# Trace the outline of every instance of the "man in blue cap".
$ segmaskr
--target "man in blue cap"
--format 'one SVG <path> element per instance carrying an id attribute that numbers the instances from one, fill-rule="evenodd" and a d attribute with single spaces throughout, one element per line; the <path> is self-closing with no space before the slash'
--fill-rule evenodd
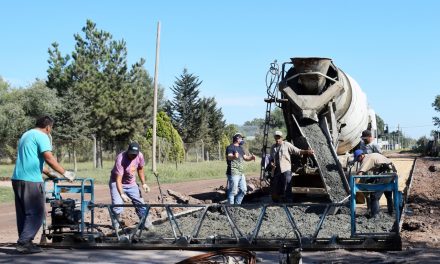
<path id="1" fill-rule="evenodd" d="M 359 149 L 354 152 L 354 160 L 360 163 L 360 166 L 357 172 L 357 175 L 372 174 L 376 175 L 386 173 L 395 173 L 396 170 L 392 162 L 387 158 L 381 154 L 377 153 L 366 154 L 361 150 Z M 371 212 L 370 215 L 372 218 L 376 217 L 379 212 L 379 201 L 381 197 L 384 192 L 380 191 L 378 192 L 374 192 L 370 194 L 371 204 L 370 208 Z M 391 214 L 393 213 L 393 207 L 392 192 L 385 192 L 385 196 L 387 200 L 387 205 L 388 213 Z M 373 183 L 389 183 L 391 179 L 382 178 L 380 179 L 375 179 Z"/>

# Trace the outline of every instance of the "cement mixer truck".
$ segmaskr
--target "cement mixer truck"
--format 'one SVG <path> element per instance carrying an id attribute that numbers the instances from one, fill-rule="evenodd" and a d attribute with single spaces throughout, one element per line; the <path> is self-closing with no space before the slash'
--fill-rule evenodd
<path id="1" fill-rule="evenodd" d="M 367 100 L 365 95 L 356 81 L 336 66 L 331 59 L 327 58 L 305 57 L 307 58 L 291 58 L 291 61 L 283 63 L 281 72 L 272 63 L 271 72 L 277 77 L 275 83 L 276 92 L 270 93 L 268 88 L 269 98 L 265 100 L 268 104 L 275 103 L 282 109 L 287 129 L 286 139 L 298 147 L 303 149 L 312 148 L 315 152 L 314 156 L 300 160 L 296 160 L 292 165 L 293 179 L 293 193 L 322 195 L 334 202 L 341 202 L 349 196 L 349 189 L 346 173 L 344 169 L 345 156 L 359 144 L 362 131 L 368 128 L 375 134 L 376 128 L 376 123 L 374 111 L 368 108 Z M 267 143 L 263 148 L 263 155 L 269 150 Z M 265 126 L 265 137 L 266 143 L 268 130 Z M 268 116 L 270 111 L 266 111 L 266 121 Z"/>

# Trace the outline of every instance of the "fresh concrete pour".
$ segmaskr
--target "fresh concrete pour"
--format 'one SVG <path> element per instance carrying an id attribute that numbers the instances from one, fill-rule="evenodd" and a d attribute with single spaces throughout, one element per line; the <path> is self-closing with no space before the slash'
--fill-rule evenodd
<path id="1" fill-rule="evenodd" d="M 348 195 L 345 190 L 343 184 L 341 177 L 338 170 L 338 166 L 333 156 L 330 148 L 333 147 L 328 144 L 327 140 L 318 123 L 311 123 L 307 124 L 302 124 L 301 129 L 304 135 L 306 135 L 306 139 L 310 147 L 314 150 L 315 156 L 317 160 L 322 173 L 322 177 L 324 180 L 329 195 L 331 200 L 335 202 L 339 202 L 343 200 Z"/>
<path id="2" fill-rule="evenodd" d="M 268 207 L 263 217 L 262 225 L 257 238 L 264 239 L 295 239 L 294 230 L 288 220 L 285 211 L 280 207 Z M 194 237 L 203 240 L 211 238 L 235 238 L 232 231 L 225 212 L 221 209 L 218 210 L 208 211 L 200 229 L 198 236 Z M 299 231 L 303 237 L 310 237 L 314 234 L 325 207 L 324 205 L 308 206 L 288 206 L 290 214 L 291 213 Z M 327 215 L 319 233 L 317 238 L 330 238 L 333 236 L 337 236 L 341 238 L 350 238 L 351 230 L 349 209 L 345 207 L 338 213 L 334 215 Z M 229 214 L 237 226 L 244 236 L 249 237 L 253 232 L 257 224 L 257 220 L 261 212 L 261 208 L 247 204 L 242 207 L 230 207 L 228 210 Z M 394 218 L 385 213 L 380 213 L 378 217 L 374 219 L 368 219 L 363 215 L 357 214 L 356 219 L 357 231 L 363 233 L 371 233 L 375 232 L 379 233 L 390 232 L 393 226 Z M 193 235 L 194 228 L 202 215 L 202 211 L 187 214 L 176 219 L 182 234 L 188 236 Z M 155 229 L 144 233 L 143 238 L 156 240 L 173 238 L 173 232 L 169 222 L 164 222 L 155 225 Z"/>

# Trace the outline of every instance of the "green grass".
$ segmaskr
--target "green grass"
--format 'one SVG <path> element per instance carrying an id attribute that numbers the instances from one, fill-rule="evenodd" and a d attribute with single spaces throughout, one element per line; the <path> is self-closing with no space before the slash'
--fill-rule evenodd
<path id="1" fill-rule="evenodd" d="M 14 200 L 14 196 L 13 191 L 11 187 L 0 187 L 0 203 L 13 202 Z"/>
<path id="2" fill-rule="evenodd" d="M 12 164 L 6 164 L 8 165 L 1 164 L 0 167 L 0 179 L 9 178 L 11 177 L 14 169 L 14 165 Z"/>
<path id="3" fill-rule="evenodd" d="M 174 163 L 157 164 L 157 168 L 161 183 L 173 183 L 206 179 L 225 178 L 226 166 L 226 161 L 210 161 L 208 162 L 186 162 L 177 165 L 177 169 Z M 77 177 L 88 178 L 95 178 L 95 183 L 102 184 L 107 184 L 110 176 L 110 172 L 114 164 L 114 161 L 105 161 L 103 164 L 103 169 L 97 169 L 93 168 L 92 162 L 88 162 L 78 163 L 77 173 Z M 259 162 L 252 162 L 245 162 L 245 175 L 258 175 L 260 169 Z M 12 165 L 2 165 L 0 168 L 0 177 L 9 178 L 11 177 L 14 166 Z M 151 164 L 146 164 L 145 169 L 148 184 L 153 184 L 157 181 L 151 171 Z M 73 163 L 64 163 L 63 166 L 67 169 L 73 169 Z"/>

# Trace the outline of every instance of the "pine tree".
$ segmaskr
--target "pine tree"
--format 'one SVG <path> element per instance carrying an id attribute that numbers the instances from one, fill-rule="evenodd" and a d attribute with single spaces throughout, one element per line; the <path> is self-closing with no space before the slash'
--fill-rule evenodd
<path id="1" fill-rule="evenodd" d="M 142 58 L 129 69 L 127 62 L 127 52 L 125 40 L 114 40 L 110 33 L 97 28 L 95 23 L 89 20 L 82 29 L 82 33 L 74 34 L 76 44 L 71 56 L 71 62 L 69 56 L 62 56 L 58 49 L 58 45 L 55 42 L 49 52 L 48 86 L 56 91 L 63 99 L 64 110 L 60 111 L 60 119 L 64 128 L 63 132 L 65 137 L 69 137 L 75 134 L 78 138 L 82 136 L 96 137 L 98 148 L 98 163 L 102 155 L 103 147 L 120 149 L 125 148 L 127 143 L 137 135 L 145 135 L 147 128 L 151 122 L 151 108 L 153 96 L 152 80 L 143 67 L 145 62 Z M 159 105 L 163 94 L 163 88 L 159 92 Z M 83 125 L 89 128 L 87 131 Z M 77 101 L 77 105 L 72 104 Z"/>
<path id="2" fill-rule="evenodd" d="M 222 141 L 222 137 L 226 125 L 221 108 L 217 107 L 217 103 L 214 97 L 210 97 L 208 98 L 202 98 L 201 101 L 200 123 L 201 123 L 200 133 L 205 136 L 203 138 L 205 145 L 205 155 L 207 150 L 211 155 L 216 154 L 218 146 L 218 142 Z"/>
<path id="3" fill-rule="evenodd" d="M 185 143 L 193 143 L 198 141 L 201 137 L 199 131 L 201 124 L 201 120 L 199 91 L 199 87 L 203 81 L 199 81 L 199 77 L 187 72 L 189 71 L 185 68 L 179 78 L 176 77 L 175 83 L 171 88 L 174 94 L 174 99 L 169 102 L 169 109 L 168 111 L 171 116 L 172 123 L 179 133 Z"/>

